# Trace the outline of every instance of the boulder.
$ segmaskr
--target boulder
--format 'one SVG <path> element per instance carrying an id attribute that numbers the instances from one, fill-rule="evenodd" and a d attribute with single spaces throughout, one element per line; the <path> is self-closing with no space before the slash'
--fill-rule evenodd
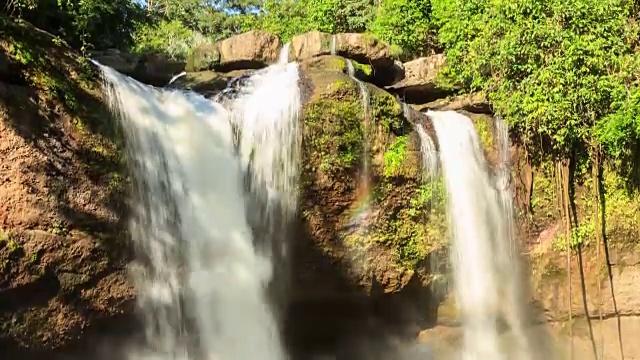
<path id="1" fill-rule="evenodd" d="M 464 110 L 473 113 L 492 114 L 492 108 L 486 96 L 482 93 L 473 93 L 469 94 L 461 95 L 449 98 L 440 99 L 423 104 L 418 104 L 412 105 L 417 111 L 437 110 L 444 111 L 448 110 L 459 111 Z"/>
<path id="2" fill-rule="evenodd" d="M 440 88 L 436 82 L 437 75 L 444 65 L 445 59 L 444 54 L 431 55 L 433 56 L 419 58 L 403 64 L 405 76 L 401 81 L 387 87 L 387 89 L 397 94 L 407 102 L 412 104 L 429 102 L 446 96 L 450 91 Z"/>
<path id="3" fill-rule="evenodd" d="M 402 66 L 397 63 L 391 51 L 391 46 L 372 35 L 368 34 L 351 33 L 336 34 L 335 45 L 337 54 L 357 61 L 363 64 L 368 64 L 372 66 L 374 73 L 374 83 L 380 86 L 392 84 L 400 79 L 404 76 Z"/>
<path id="4" fill-rule="evenodd" d="M 290 61 L 300 61 L 324 55 L 331 55 L 332 51 L 331 47 L 333 36 L 330 34 L 317 31 L 312 31 L 307 33 L 295 36 L 291 40 L 289 56 Z"/>
<path id="5" fill-rule="evenodd" d="M 110 49 L 105 51 L 95 51 L 90 53 L 91 58 L 102 64 L 112 68 L 143 83 L 158 86 L 163 86 L 167 84 L 173 76 L 184 70 L 185 63 L 181 61 L 173 60 L 162 54 L 133 54 L 127 53 L 114 49 Z"/>
<path id="6" fill-rule="evenodd" d="M 195 91 L 207 97 L 213 97 L 225 89 L 231 80 L 250 74 L 254 70 L 237 70 L 225 73 L 212 71 L 206 71 L 187 73 L 174 81 L 174 82 L 168 87 Z"/>
<path id="7" fill-rule="evenodd" d="M 359 78 L 374 83 L 379 86 L 389 85 L 401 80 L 404 76 L 404 70 L 401 63 L 393 59 L 389 45 L 380 41 L 371 35 L 350 33 L 332 35 L 316 31 L 313 31 L 294 37 L 291 42 L 289 56 L 290 61 L 304 61 L 309 59 L 333 54 L 352 60 Z"/>
<path id="8" fill-rule="evenodd" d="M 247 69 L 257 69 L 265 67 L 273 63 L 277 62 L 282 46 L 280 39 L 276 36 L 267 32 L 260 30 L 254 30 L 231 37 L 213 44 L 205 44 L 198 47 L 192 52 L 187 60 L 186 72 L 193 72 L 211 70 L 226 72 L 234 70 Z"/>

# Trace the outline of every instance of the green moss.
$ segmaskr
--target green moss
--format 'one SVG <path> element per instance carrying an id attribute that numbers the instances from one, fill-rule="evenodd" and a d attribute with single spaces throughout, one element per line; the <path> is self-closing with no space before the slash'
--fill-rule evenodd
<path id="1" fill-rule="evenodd" d="M 632 249 L 638 249 L 640 245 L 640 215 L 638 211 L 640 208 L 640 190 L 629 191 L 626 185 L 625 179 L 618 175 L 612 169 L 608 169 L 604 172 L 603 183 L 605 190 L 606 214 L 606 225 L 607 235 L 611 244 L 616 247 Z"/>
<path id="2" fill-rule="evenodd" d="M 369 88 L 373 91 L 370 92 L 370 106 L 372 119 L 375 119 L 376 122 L 383 125 L 387 131 L 400 135 L 407 134 L 412 130 L 410 124 L 404 119 L 402 107 L 399 102 L 389 93 L 375 88 Z"/>
<path id="3" fill-rule="evenodd" d="M 397 45 L 391 45 L 390 49 L 390 53 L 391 57 L 395 59 L 399 59 L 403 57 L 404 53 L 404 50 L 401 46 Z"/>
<path id="4" fill-rule="evenodd" d="M 493 125 L 491 122 L 491 118 L 487 116 L 485 116 L 474 119 L 474 126 L 484 149 L 488 152 L 492 151 L 494 145 L 493 140 Z"/>
<path id="5" fill-rule="evenodd" d="M 373 189 L 374 206 L 389 206 L 386 200 L 392 197 L 393 206 L 398 211 L 392 212 L 384 212 L 381 218 L 375 221 L 366 232 L 350 234 L 345 238 L 345 244 L 352 250 L 362 251 L 374 245 L 381 245 L 394 251 L 396 265 L 406 270 L 415 270 L 417 265 L 431 252 L 441 249 L 446 241 L 446 221 L 444 205 L 444 184 L 440 181 L 425 184 L 417 188 L 408 183 L 399 187 L 389 182 L 384 181 L 377 184 Z M 413 194 L 409 196 L 402 196 L 405 194 Z"/>
<path id="6" fill-rule="evenodd" d="M 335 71 L 344 72 L 347 66 L 346 60 L 344 58 L 337 56 L 332 56 L 328 63 L 327 70 L 331 70 Z"/>
<path id="7" fill-rule="evenodd" d="M 57 220 L 54 220 L 49 230 L 52 234 L 60 236 L 64 236 L 68 235 L 70 231 L 64 223 Z"/>
<path id="8" fill-rule="evenodd" d="M 305 121 L 307 138 L 311 146 L 307 150 L 311 161 L 305 166 L 317 167 L 324 172 L 335 173 L 352 167 L 357 164 L 362 153 L 363 130 L 361 121 L 363 112 L 363 107 L 359 97 L 351 92 L 355 91 L 347 81 L 339 81 L 331 84 L 334 88 L 333 95 L 341 95 L 334 98 L 325 98 L 314 101 L 305 108 Z"/>
<path id="9" fill-rule="evenodd" d="M 366 34 L 362 34 L 362 37 L 363 41 L 367 46 L 372 47 L 377 46 L 381 41 L 376 35 L 369 33 L 364 33 Z"/>
<path id="10" fill-rule="evenodd" d="M 402 168 L 403 163 L 407 156 L 407 141 L 408 137 L 404 134 L 403 136 L 397 137 L 395 141 L 392 143 L 384 154 L 384 175 L 388 177 L 395 176 L 399 174 Z"/>
<path id="11" fill-rule="evenodd" d="M 8 243 L 9 239 L 9 237 L 7 233 L 5 233 L 1 228 L 0 230 L 0 246 L 4 245 L 4 244 Z"/>
<path id="12" fill-rule="evenodd" d="M 371 78 L 373 74 L 373 70 L 371 66 L 369 65 L 362 64 L 356 61 L 351 60 L 353 66 L 355 71 L 355 76 L 360 79 L 367 80 Z"/>

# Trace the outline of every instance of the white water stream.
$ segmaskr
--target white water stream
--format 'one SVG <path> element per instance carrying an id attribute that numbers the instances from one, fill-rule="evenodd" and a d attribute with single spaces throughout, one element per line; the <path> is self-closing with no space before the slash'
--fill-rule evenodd
<path id="1" fill-rule="evenodd" d="M 513 212 L 508 177 L 508 132 L 504 123 L 497 123 L 502 164 L 496 182 L 491 176 L 476 131 L 470 118 L 453 111 L 427 111 L 427 115 L 431 118 L 438 138 L 442 171 L 447 189 L 451 238 L 450 258 L 453 269 L 456 301 L 464 328 L 464 343 L 461 356 L 463 360 L 490 360 L 512 359 L 523 360 L 535 358 L 524 330 L 526 299 L 523 295 L 524 284 L 520 269 L 519 250 L 513 234 Z M 514 339 L 507 345 L 501 344 L 498 323 L 501 319 L 507 324 Z"/>
<path id="2" fill-rule="evenodd" d="M 145 317 L 147 345 L 132 352 L 131 359 L 186 360 L 280 360 L 285 359 L 278 328 L 266 290 L 273 279 L 272 246 L 255 246 L 262 241 L 282 241 L 271 236 L 261 240 L 252 236 L 252 226 L 273 227 L 275 220 L 284 221 L 295 212 L 297 171 L 299 151 L 297 120 L 300 104 L 297 63 L 288 64 L 284 55 L 282 62 L 252 76 L 240 95 L 229 102 L 229 109 L 194 93 L 152 88 L 118 73 L 110 68 L 101 66 L 111 107 L 122 120 L 136 192 L 132 205 L 131 235 L 139 251 L 139 261 L 131 273 L 139 294 L 139 307 Z M 264 200 L 262 216 L 248 217 L 247 205 Z"/>

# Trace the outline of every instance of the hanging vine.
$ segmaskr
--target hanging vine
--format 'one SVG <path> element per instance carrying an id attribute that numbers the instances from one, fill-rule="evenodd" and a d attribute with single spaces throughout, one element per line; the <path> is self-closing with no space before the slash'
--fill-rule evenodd
<path id="1" fill-rule="evenodd" d="M 570 347 L 569 352 L 569 359 L 573 360 L 574 347 L 573 334 L 572 288 L 571 277 L 571 221 L 569 213 L 569 175 L 569 159 L 563 159 L 556 162 L 556 186 L 558 195 L 558 203 L 560 211 L 560 215 L 564 225 L 566 240 L 566 259 L 567 273 L 568 295 L 568 311 Z"/>
<path id="2" fill-rule="evenodd" d="M 600 231 L 600 211 L 599 207 L 600 197 L 599 193 L 600 156 L 600 147 L 594 147 L 592 170 L 593 185 L 594 223 L 596 242 L 596 267 L 599 268 L 600 264 L 600 256 L 602 241 L 602 237 Z M 596 275 L 597 301 L 598 316 L 600 329 L 600 354 L 599 358 L 603 358 L 604 354 L 604 338 L 603 323 L 602 300 L 602 288 L 601 272 L 597 270 Z"/>

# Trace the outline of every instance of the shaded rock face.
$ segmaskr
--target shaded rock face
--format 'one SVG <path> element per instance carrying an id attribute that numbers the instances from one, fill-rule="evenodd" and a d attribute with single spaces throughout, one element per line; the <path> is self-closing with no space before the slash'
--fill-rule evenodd
<path id="1" fill-rule="evenodd" d="M 0 358 L 19 358 L 11 354 L 14 349 L 42 350 L 62 347 L 80 337 L 89 329 L 107 320 L 131 311 L 133 290 L 126 280 L 125 267 L 129 259 L 122 220 L 125 209 L 122 199 L 126 188 L 126 177 L 109 111 L 105 108 L 97 75 L 73 52 L 55 44 L 52 36 L 29 26 L 0 18 L 0 52 L 14 75 L 11 79 L 0 78 L 0 222 Z"/>
<path id="2" fill-rule="evenodd" d="M 277 61 L 282 45 L 280 39 L 275 35 L 259 30 L 253 30 L 218 42 L 214 44 L 208 44 L 202 45 L 195 49 L 188 59 L 186 67 L 186 72 L 193 72 L 209 70 L 214 70 L 223 72 L 244 69 L 257 69 L 262 68 Z"/>
<path id="3" fill-rule="evenodd" d="M 441 111 L 452 110 L 456 111 L 463 110 L 471 113 L 484 114 L 492 114 L 493 112 L 491 107 L 485 95 L 480 93 L 471 93 L 473 94 L 461 95 L 450 98 L 439 99 L 423 104 L 412 105 L 412 107 L 419 111 L 423 112 L 429 110 L 436 110 Z"/>
<path id="4" fill-rule="evenodd" d="M 436 80 L 438 73 L 443 67 L 445 62 L 445 58 L 443 54 L 431 55 L 433 56 L 419 58 L 403 64 L 404 70 L 404 78 L 398 82 L 386 88 L 399 95 L 406 103 L 421 104 L 432 101 L 447 95 L 449 91 L 439 88 Z"/>
<path id="5" fill-rule="evenodd" d="M 185 62 L 172 60 L 165 56 L 160 54 L 146 54 L 138 55 L 121 52 L 115 49 L 111 49 L 104 51 L 95 51 L 90 54 L 91 57 L 102 64 L 110 67 L 141 82 L 157 86 L 163 86 L 167 84 L 173 76 L 182 72 L 185 66 Z"/>
<path id="6" fill-rule="evenodd" d="M 220 93 L 228 87 L 229 83 L 237 79 L 251 74 L 253 70 L 248 69 L 246 70 L 237 70 L 225 73 L 224 72 L 206 71 L 195 72 L 187 73 L 177 79 L 168 87 L 195 91 L 207 97 L 212 97 Z"/>

